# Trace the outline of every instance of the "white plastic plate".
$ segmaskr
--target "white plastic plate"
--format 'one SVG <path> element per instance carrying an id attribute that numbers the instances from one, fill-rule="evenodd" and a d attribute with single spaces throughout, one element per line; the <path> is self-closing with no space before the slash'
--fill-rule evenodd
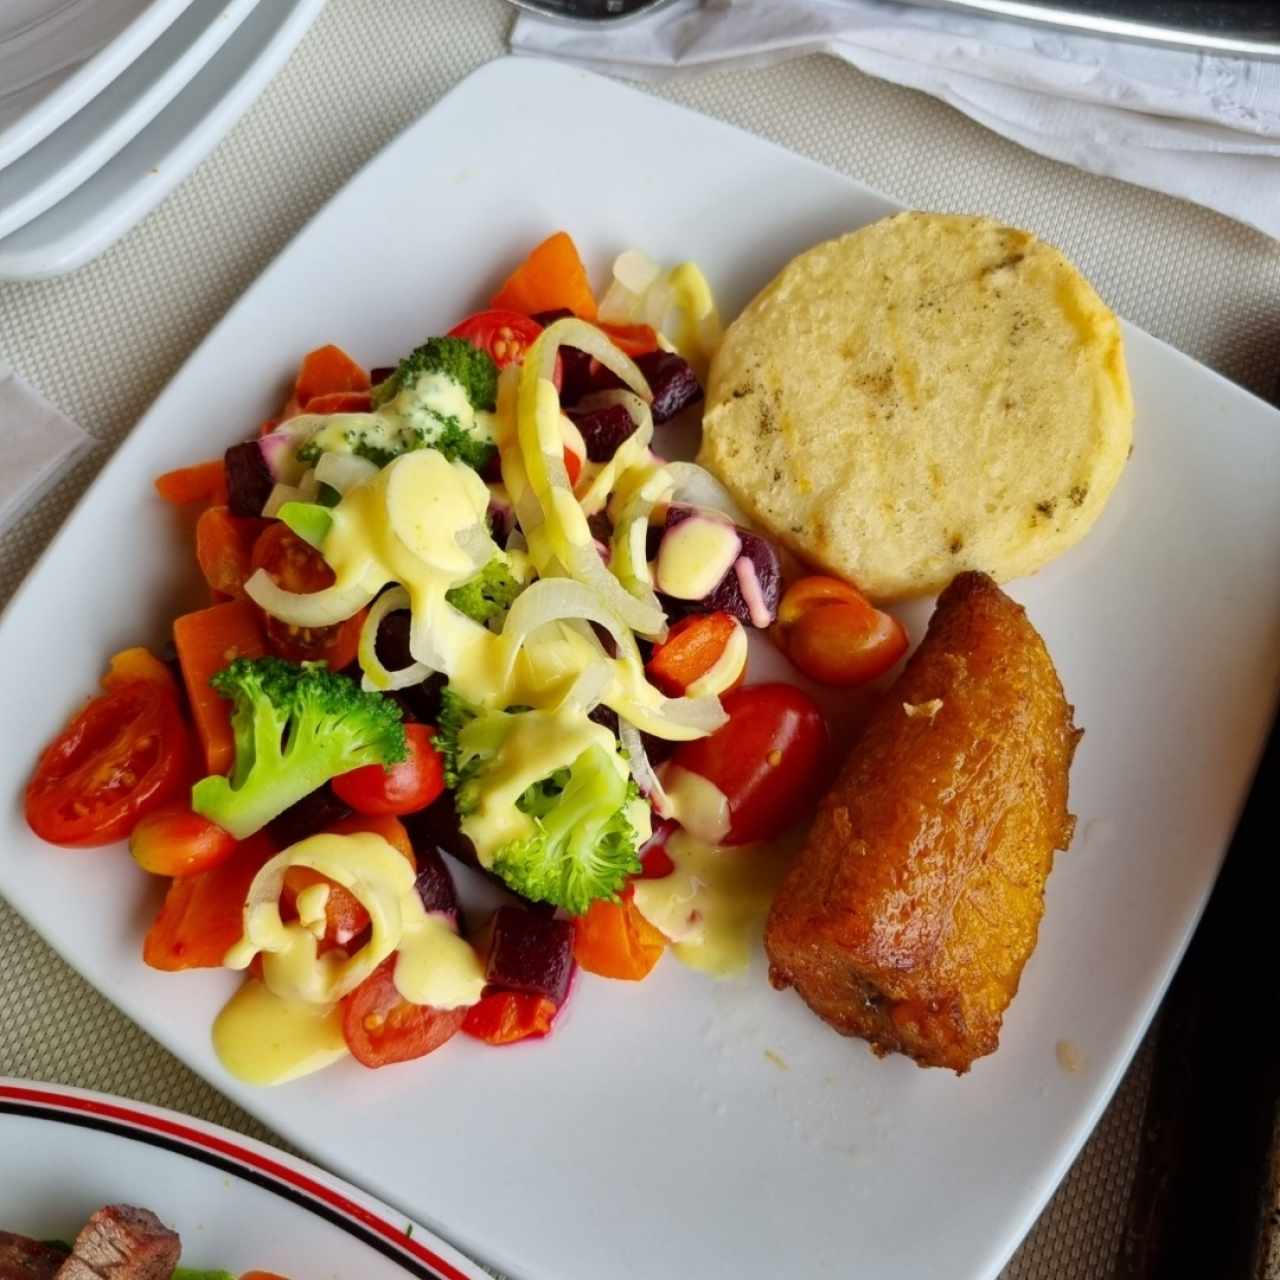
<path id="1" fill-rule="evenodd" d="M 164 108 L 221 47 L 259 0 L 209 0 L 191 7 L 158 40 L 90 102 L 40 143 L 0 171 L 0 238 L 30 221 L 98 170 Z"/>
<path id="2" fill-rule="evenodd" d="M 69 194 L 0 241 L 0 280 L 39 279 L 71 272 L 105 251 L 164 199 L 222 139 L 279 70 L 323 6 L 325 0 L 267 0 L 242 19 L 221 48 L 151 122 Z"/>
<path id="3" fill-rule="evenodd" d="M 151 478 L 247 436 L 279 405 L 303 351 L 336 340 L 371 365 L 384 364 L 482 304 L 526 250 L 556 227 L 572 230 L 599 279 L 618 250 L 638 245 L 664 261 L 699 260 L 730 318 L 795 252 L 893 211 L 891 202 L 853 182 L 733 129 L 590 74 L 529 60 L 502 60 L 478 71 L 382 153 L 331 202 L 229 312 L 119 449 L 0 621 L 0 705 L 5 708 L 0 884 L 19 910 L 82 973 L 178 1056 L 299 1147 L 522 1280 L 859 1275 L 884 1280 L 975 1280 L 996 1275 L 1093 1127 L 1151 1017 L 1213 882 L 1272 716 L 1280 655 L 1280 413 L 1142 332 L 1126 330 L 1137 411 L 1134 455 L 1103 519 L 1080 547 L 1011 589 L 1043 633 L 1086 733 L 1071 778 L 1080 833 L 1049 879 L 1046 919 L 997 1051 L 964 1078 L 873 1055 L 819 1023 L 792 993 L 773 993 L 758 962 L 746 979 L 717 984 L 667 959 L 638 986 L 583 976 L 551 1039 L 498 1051 L 461 1037 L 422 1063 L 370 1073 L 351 1063 L 269 1092 L 245 1088 L 222 1071 L 210 1047 L 209 1025 L 236 982 L 228 973 L 157 974 L 141 964 L 139 942 L 159 895 L 122 852 L 74 853 L 43 846 L 23 826 L 19 798 L 37 751 L 95 686 L 109 653 L 135 642 L 163 643 L 175 613 L 204 603 L 185 529 L 152 495 Z M 1078 1048 L 1083 1069 L 1068 1075 L 1055 1061 L 1059 1039 Z M 923 604 L 905 615 L 917 636 L 929 611 Z"/>
<path id="4" fill-rule="evenodd" d="M 7 165 L 53 131 L 109 83 L 161 34 L 193 0 L 21 0 L 0 18 L 0 167 Z"/>

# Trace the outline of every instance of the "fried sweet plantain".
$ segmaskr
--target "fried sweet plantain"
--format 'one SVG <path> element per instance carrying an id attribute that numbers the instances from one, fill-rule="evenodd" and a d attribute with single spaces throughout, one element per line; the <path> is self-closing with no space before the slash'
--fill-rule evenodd
<path id="1" fill-rule="evenodd" d="M 792 985 L 819 1016 L 842 1034 L 866 1038 L 877 1054 L 901 1051 L 923 1066 L 945 1066 L 963 1074 L 975 1059 L 996 1050 L 1002 1018 L 1036 942 L 1045 885 L 1055 850 L 1067 848 L 1075 822 L 1067 810 L 1069 767 L 1080 734 L 1045 645 L 1023 611 L 985 574 L 959 575 L 940 597 L 925 638 L 896 683 L 876 706 L 814 822 L 809 838 L 774 899 L 765 934 L 772 983 L 779 990 Z"/>

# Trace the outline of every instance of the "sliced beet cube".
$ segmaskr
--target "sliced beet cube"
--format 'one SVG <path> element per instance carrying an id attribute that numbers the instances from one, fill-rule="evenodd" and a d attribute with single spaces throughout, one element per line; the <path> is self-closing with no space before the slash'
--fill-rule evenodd
<path id="1" fill-rule="evenodd" d="M 228 509 L 232 515 L 246 517 L 260 517 L 274 486 L 274 481 L 259 443 L 255 440 L 232 446 L 226 450 L 224 457 L 228 498 Z"/>
<path id="2" fill-rule="evenodd" d="M 334 823 L 349 816 L 352 811 L 326 784 L 300 799 L 272 820 L 267 827 L 270 836 L 283 848 L 298 842 L 324 830 Z"/>
<path id="3" fill-rule="evenodd" d="M 740 554 L 712 591 L 697 601 L 680 600 L 667 596 L 660 597 L 669 617 L 678 618 L 690 614 L 726 611 L 747 626 L 768 627 L 776 617 L 782 583 L 781 563 L 776 549 L 768 540 L 749 530 L 736 526 L 741 542 Z M 667 511 L 664 532 L 699 513 L 697 508 L 673 503 Z"/>
<path id="4" fill-rule="evenodd" d="M 653 397 L 651 408 L 654 423 L 660 425 L 675 417 L 678 413 L 702 399 L 703 389 L 690 365 L 676 353 L 657 350 L 637 357 L 635 362 L 648 381 Z"/>
<path id="5" fill-rule="evenodd" d="M 461 926 L 459 902 L 453 880 L 441 854 L 436 847 L 414 848 L 419 870 L 414 885 L 425 910 L 430 913 L 442 913 L 452 918 L 455 924 Z"/>
<path id="6" fill-rule="evenodd" d="M 589 460 L 599 463 L 606 463 L 612 459 L 617 450 L 637 429 L 637 424 L 623 405 L 609 405 L 591 410 L 566 409 L 567 416 L 574 422 L 583 438 Z"/>
<path id="7" fill-rule="evenodd" d="M 402 816 L 401 820 L 405 826 L 416 855 L 421 858 L 435 851 L 448 855 L 469 866 L 479 869 L 480 865 L 473 841 L 462 833 L 452 791 L 446 791 L 424 810 Z"/>
<path id="8" fill-rule="evenodd" d="M 537 914 L 517 907 L 503 907 L 495 914 L 486 977 L 489 983 L 509 990 L 545 996 L 559 1006 L 567 994 L 574 966 L 573 951 L 574 930 L 571 922 Z"/>

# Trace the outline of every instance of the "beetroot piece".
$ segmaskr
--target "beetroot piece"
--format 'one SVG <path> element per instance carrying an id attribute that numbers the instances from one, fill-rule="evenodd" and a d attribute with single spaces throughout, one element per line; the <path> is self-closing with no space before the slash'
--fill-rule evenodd
<path id="1" fill-rule="evenodd" d="M 181 1249 L 180 1237 L 166 1226 L 149 1210 L 121 1204 L 106 1206 L 94 1213 L 75 1240 L 71 1254 L 58 1273 L 60 1280 L 103 1280 L 106 1276 L 131 1280 L 169 1280 L 179 1260 Z"/>
<path id="2" fill-rule="evenodd" d="M 568 409 L 566 413 L 577 427 L 583 438 L 589 460 L 598 463 L 606 463 L 611 460 L 621 444 L 635 432 L 637 425 L 623 405 L 609 405 L 591 410 Z"/>
<path id="3" fill-rule="evenodd" d="M 451 917 L 455 924 L 461 927 L 460 908 L 456 891 L 452 878 L 438 849 L 432 847 L 414 848 L 419 868 L 415 883 L 415 887 L 425 910 L 431 913 L 442 913 Z"/>
<path id="4" fill-rule="evenodd" d="M 611 543 L 613 532 L 613 527 L 607 513 L 603 510 L 595 513 L 588 517 L 588 527 L 594 540 L 607 545 Z"/>
<path id="5" fill-rule="evenodd" d="M 781 594 L 782 579 L 780 559 L 772 544 L 754 532 L 737 526 L 742 546 L 738 559 L 712 591 L 699 601 L 684 601 L 665 596 L 661 598 L 669 617 L 677 618 L 691 614 L 721 611 L 730 613 L 746 626 L 768 627 L 775 618 Z M 664 530 L 698 513 L 696 508 L 673 503 L 668 509 Z M 755 597 L 756 608 L 752 607 L 751 595 Z"/>
<path id="6" fill-rule="evenodd" d="M 562 376 L 560 395 L 562 405 L 573 404 L 584 395 L 598 388 L 593 379 L 593 358 L 587 353 L 577 348 L 564 346 L 559 349 L 561 362 Z M 557 320 L 572 317 L 573 312 L 565 308 L 537 313 L 532 317 L 537 323 L 545 328 Z"/>
<path id="7" fill-rule="evenodd" d="M 326 784 L 305 796 L 280 814 L 269 823 L 267 829 L 271 837 L 282 849 L 326 829 L 334 823 L 349 816 L 352 811 Z"/>
<path id="8" fill-rule="evenodd" d="M 244 517 L 260 517 L 275 484 L 259 443 L 255 440 L 232 446 L 226 450 L 224 457 L 229 510 L 232 515 Z"/>
<path id="9" fill-rule="evenodd" d="M 380 624 L 375 641 L 375 654 L 386 669 L 393 672 L 409 667 L 414 663 L 410 648 L 411 615 L 408 610 L 396 610 L 385 615 Z"/>
<path id="10" fill-rule="evenodd" d="M 503 907 L 495 914 L 486 977 L 488 982 L 504 989 L 544 996 L 560 1006 L 567 994 L 574 966 L 573 951 L 574 929 L 569 921 L 541 915 L 516 907 Z"/>
<path id="11" fill-rule="evenodd" d="M 370 374 L 371 385 L 375 386 L 384 381 L 396 371 L 396 366 L 384 366 L 371 369 Z"/>
<path id="12" fill-rule="evenodd" d="M 421 859 L 433 852 L 446 854 L 477 870 L 484 870 L 480 865 L 474 845 L 470 838 L 461 832 L 453 792 L 447 791 L 425 809 L 402 817 L 416 855 Z M 496 877 L 492 877 L 496 883 L 503 883 Z"/>
<path id="13" fill-rule="evenodd" d="M 670 420 L 680 412 L 703 398 L 703 389 L 688 362 L 675 353 L 657 350 L 637 357 L 635 361 L 648 382 L 653 396 L 651 408 L 654 424 L 660 425 Z"/>

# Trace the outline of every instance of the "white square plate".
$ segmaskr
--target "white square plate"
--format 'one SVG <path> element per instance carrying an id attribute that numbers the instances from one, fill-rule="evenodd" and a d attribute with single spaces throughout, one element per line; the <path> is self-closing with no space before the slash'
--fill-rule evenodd
<path id="1" fill-rule="evenodd" d="M 176 518 L 150 495 L 151 477 L 241 439 L 279 403 L 301 352 L 333 340 L 381 365 L 480 304 L 528 246 L 558 226 L 570 228 L 598 273 L 623 246 L 702 263 L 730 317 L 797 250 L 893 211 L 882 196 L 756 139 L 605 80 L 545 63 L 505 60 L 481 69 L 381 154 L 322 212 L 225 317 L 123 445 L 16 597 L 0 625 L 6 811 L 0 835 L 0 884 L 19 910 L 91 981 L 186 1062 L 292 1142 L 482 1257 L 528 1280 L 685 1276 L 864 1275 L 884 1279 L 993 1276 L 1024 1233 L 1098 1117 L 1151 1015 L 1211 886 L 1271 718 L 1280 649 L 1280 413 L 1141 332 L 1127 331 L 1138 416 L 1134 457 L 1102 521 L 1083 546 L 1013 589 L 1045 636 L 1086 735 L 1071 778 L 1080 834 L 1049 880 L 1047 919 L 996 1053 L 963 1078 L 873 1056 L 824 1027 L 792 995 L 771 992 L 758 962 L 748 979 L 718 985 L 667 960 L 638 987 L 584 977 L 551 1040 L 498 1052 L 462 1038 L 422 1064 L 371 1074 L 350 1063 L 277 1091 L 255 1092 L 227 1077 L 212 1054 L 208 1028 L 234 982 L 225 972 L 160 975 L 140 963 L 140 936 L 158 895 L 118 852 L 70 853 L 40 845 L 22 824 L 19 797 L 36 752 L 95 683 L 109 652 L 139 641 L 163 642 L 174 613 L 202 602 Z M 1068 1075 L 1054 1061 L 1058 1039 L 1077 1045 L 1085 1066 Z"/>

